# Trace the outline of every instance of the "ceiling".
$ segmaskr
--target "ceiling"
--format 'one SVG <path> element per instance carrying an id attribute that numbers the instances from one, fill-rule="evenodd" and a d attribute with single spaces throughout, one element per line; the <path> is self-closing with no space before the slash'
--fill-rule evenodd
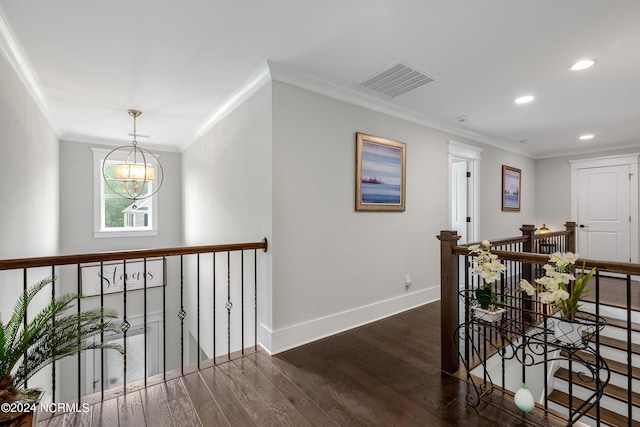
<path id="1" fill-rule="evenodd" d="M 90 141 L 131 141 L 132 121 L 125 111 L 131 107 L 144 111 L 138 122 L 141 144 L 178 150 L 186 147 L 266 61 L 367 98 L 371 102 L 411 113 L 423 122 L 441 124 L 443 128 L 537 158 L 640 145 L 640 0 L 562 0 L 322 0 L 181 0 L 89 1 L 83 0 L 0 0 L 0 47 L 20 72 L 41 104 L 59 138 Z M 434 77 L 436 81 L 394 98 L 377 94 L 356 85 L 364 77 L 399 59 Z M 570 64 L 585 58 L 597 58 L 596 66 L 584 71 L 569 71 Z M 513 99 L 529 93 L 537 98 L 529 104 L 517 105 Z M 594 138 L 584 143 L 577 138 L 589 132 Z"/>

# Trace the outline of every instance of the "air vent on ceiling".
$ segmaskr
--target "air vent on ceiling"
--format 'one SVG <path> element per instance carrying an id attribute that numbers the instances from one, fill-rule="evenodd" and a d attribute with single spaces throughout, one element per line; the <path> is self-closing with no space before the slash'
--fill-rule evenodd
<path id="1" fill-rule="evenodd" d="M 420 71 L 402 60 L 398 60 L 386 67 L 366 77 L 357 83 L 357 85 L 383 94 L 391 97 L 395 97 L 408 92 L 417 88 L 436 81 L 436 78 Z"/>

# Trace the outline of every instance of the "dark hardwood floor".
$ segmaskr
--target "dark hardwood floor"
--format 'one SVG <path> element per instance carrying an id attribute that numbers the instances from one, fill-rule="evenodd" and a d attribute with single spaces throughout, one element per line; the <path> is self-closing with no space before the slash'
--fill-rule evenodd
<path id="1" fill-rule="evenodd" d="M 609 277 L 604 276 L 600 278 L 600 303 L 624 309 L 626 309 L 629 302 L 632 310 L 640 311 L 640 282 L 636 281 L 631 281 L 630 294 L 630 302 L 627 301 L 627 280 L 623 278 Z M 585 288 L 590 292 L 584 293 L 581 299 L 590 302 L 595 302 L 595 279 L 592 279 Z"/>
<path id="2" fill-rule="evenodd" d="M 68 426 L 254 426 L 514 426 L 563 425 L 555 417 L 521 413 L 515 407 L 511 398 L 496 391 L 475 409 L 466 405 L 466 396 L 469 392 L 468 383 L 440 372 L 440 303 L 433 303 L 271 357 L 262 351 L 146 387 L 134 387 L 126 394 L 93 404 L 88 413 L 78 413 L 56 416 L 39 422 L 39 427 Z"/>

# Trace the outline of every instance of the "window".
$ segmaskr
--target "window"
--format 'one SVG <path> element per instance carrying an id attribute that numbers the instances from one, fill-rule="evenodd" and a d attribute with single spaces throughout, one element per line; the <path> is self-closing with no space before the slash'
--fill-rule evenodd
<path id="1" fill-rule="evenodd" d="M 94 168 L 94 237 L 99 238 L 107 237 L 150 236 L 157 235 L 157 194 L 151 197 L 135 201 L 118 196 L 104 181 L 102 174 L 102 167 L 104 159 L 111 150 L 105 149 L 93 148 Z M 110 159 L 105 166 L 105 174 L 113 176 L 117 159 Z M 146 194 L 152 193 L 154 182 L 146 183 Z"/>

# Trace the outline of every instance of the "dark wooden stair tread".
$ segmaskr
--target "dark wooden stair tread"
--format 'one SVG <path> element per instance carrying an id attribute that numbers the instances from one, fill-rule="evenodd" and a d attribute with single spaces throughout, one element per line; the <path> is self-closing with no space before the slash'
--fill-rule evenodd
<path id="1" fill-rule="evenodd" d="M 627 321 L 625 320 L 602 316 L 606 321 L 608 325 L 616 327 L 623 329 L 627 329 Z M 640 332 L 640 324 L 631 322 L 631 330 L 633 331 Z"/>
<path id="2" fill-rule="evenodd" d="M 629 425 L 640 427 L 640 422 L 632 420 L 631 424 L 628 423 L 628 419 L 624 416 L 611 411 L 604 408 L 600 408 L 600 418 L 602 422 L 615 427 L 625 427 Z M 569 397 L 567 394 L 557 390 L 553 390 L 548 396 L 548 400 L 565 407 L 568 408 L 569 404 Z M 584 401 L 574 396 L 572 399 L 573 407 L 576 408 L 582 404 Z M 587 413 L 588 416 L 596 420 L 597 416 L 597 408 L 593 407 Z"/>
<path id="3" fill-rule="evenodd" d="M 628 364 L 604 358 L 610 371 L 617 373 L 624 376 L 627 376 L 628 368 Z M 595 363 L 595 355 L 586 352 L 580 351 L 575 354 L 581 359 L 591 363 Z M 632 378 L 639 379 L 640 381 L 640 368 L 638 367 L 632 366 Z M 564 351 L 560 353 L 562 356 L 567 357 L 568 353 Z"/>
<path id="4" fill-rule="evenodd" d="M 604 395 L 614 398 L 623 402 L 628 402 L 628 390 L 612 384 L 608 384 L 604 390 Z M 591 390 L 595 390 L 595 381 L 587 381 L 582 379 L 575 371 L 572 376 L 573 383 L 575 384 Z M 569 371 L 564 368 L 558 368 L 553 376 L 568 381 L 569 379 Z M 638 393 L 632 392 L 632 404 L 635 406 L 640 406 L 640 394 Z"/>
<path id="5" fill-rule="evenodd" d="M 625 341 L 600 335 L 600 345 L 603 345 L 621 350 L 626 352 L 628 343 Z M 631 343 L 631 351 L 636 354 L 640 354 L 640 344 Z M 588 340 L 595 343 L 596 339 L 595 335 Z"/>

